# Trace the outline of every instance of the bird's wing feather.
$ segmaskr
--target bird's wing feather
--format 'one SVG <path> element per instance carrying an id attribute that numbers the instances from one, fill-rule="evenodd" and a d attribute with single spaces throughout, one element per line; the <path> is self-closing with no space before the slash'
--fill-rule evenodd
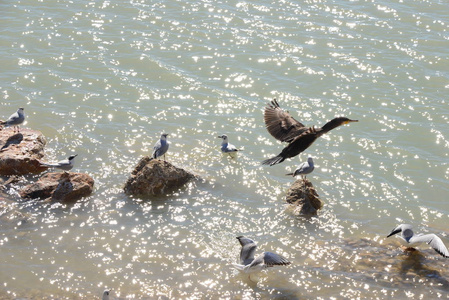
<path id="1" fill-rule="evenodd" d="M 449 258 L 449 252 L 448 250 L 442 241 L 437 235 L 433 234 L 426 234 L 422 235 L 414 236 L 410 239 L 410 243 L 426 243 L 432 247 L 436 252 L 445 257 Z"/>
<path id="2" fill-rule="evenodd" d="M 296 120 L 287 112 L 280 108 L 278 103 L 275 98 L 271 103 L 266 106 L 264 113 L 264 119 L 266 127 L 269 133 L 275 138 L 283 142 L 290 142 L 297 136 L 304 132 L 307 128 L 300 122 Z"/>
<path id="3" fill-rule="evenodd" d="M 265 252 L 261 255 L 263 255 L 263 258 L 265 265 L 269 266 L 280 265 L 288 265 L 292 263 L 289 261 L 284 257 L 275 253 L 269 252 Z"/>
<path id="4" fill-rule="evenodd" d="M 250 263 L 254 260 L 254 254 L 256 250 L 257 246 L 254 241 L 248 238 L 242 237 L 237 237 L 242 247 L 241 249 L 240 256 L 240 260 L 243 265 L 246 265 Z"/>

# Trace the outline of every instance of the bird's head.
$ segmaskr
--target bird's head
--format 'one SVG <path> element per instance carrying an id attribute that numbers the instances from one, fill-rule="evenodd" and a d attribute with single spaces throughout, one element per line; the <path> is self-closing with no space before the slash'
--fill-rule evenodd
<path id="1" fill-rule="evenodd" d="M 24 109 L 25 108 L 19 108 L 18 111 L 19 112 L 23 113 Z"/>
<path id="2" fill-rule="evenodd" d="M 217 137 L 220 138 L 221 138 L 226 141 L 228 137 L 226 136 L 228 135 L 224 134 L 220 136 Z"/>
<path id="3" fill-rule="evenodd" d="M 69 156 L 68 160 L 71 161 L 78 155 L 76 154 L 77 155 L 73 155 Z"/>
<path id="4" fill-rule="evenodd" d="M 109 300 L 110 290 L 111 292 L 110 288 L 109 290 L 107 289 L 105 290 L 104 290 L 102 298 L 102 300 Z"/>
<path id="5" fill-rule="evenodd" d="M 342 125 L 348 124 L 354 122 L 358 122 L 358 120 L 352 120 L 348 118 L 344 117 L 336 117 L 324 125 L 322 128 L 323 131 L 327 132 L 333 129 Z"/>
<path id="6" fill-rule="evenodd" d="M 165 140 L 167 138 L 168 134 L 166 133 L 164 133 L 160 136 L 162 137 L 160 138 Z"/>

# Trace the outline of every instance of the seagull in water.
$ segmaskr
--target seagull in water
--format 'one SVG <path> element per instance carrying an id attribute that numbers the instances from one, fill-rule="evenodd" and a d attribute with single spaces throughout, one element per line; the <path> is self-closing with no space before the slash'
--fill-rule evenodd
<path id="1" fill-rule="evenodd" d="M 68 159 L 60 161 L 56 163 L 50 164 L 52 163 L 41 163 L 41 166 L 60 169 L 66 171 L 68 171 L 72 169 L 74 165 L 74 160 L 77 155 L 70 155 Z"/>
<path id="2" fill-rule="evenodd" d="M 240 254 L 240 264 L 233 264 L 234 267 L 240 271 L 249 274 L 248 278 L 251 280 L 250 274 L 259 272 L 267 268 L 272 267 L 276 265 L 288 265 L 292 263 L 282 256 L 271 252 L 264 252 L 255 258 L 254 259 L 254 254 L 257 247 L 256 243 L 252 240 L 248 238 L 242 236 L 238 236 L 237 238 L 242 246 Z"/>
<path id="3" fill-rule="evenodd" d="M 405 242 L 408 247 L 406 250 L 416 250 L 412 247 L 422 243 L 426 243 L 432 247 L 437 253 L 444 257 L 449 258 L 449 252 L 448 250 L 442 241 L 437 235 L 433 234 L 421 234 L 415 235 L 412 230 L 412 226 L 408 224 L 401 224 L 391 231 L 387 238 L 398 233 L 401 233 L 401 237 Z"/>
<path id="4" fill-rule="evenodd" d="M 294 177 L 300 175 L 303 179 L 303 181 L 306 177 L 306 175 L 311 173 L 314 169 L 314 163 L 312 157 L 308 157 L 308 158 L 307 162 L 304 162 L 300 164 L 296 170 L 292 173 L 289 173 L 285 175 L 290 175 Z"/>
<path id="5" fill-rule="evenodd" d="M 233 145 L 229 143 L 228 142 L 228 138 L 226 134 L 224 134 L 220 136 L 217 137 L 223 139 L 221 146 L 221 150 L 223 153 L 227 153 L 230 154 L 234 152 L 240 151 L 242 151 L 238 149 Z"/>
<path id="6" fill-rule="evenodd" d="M 13 126 L 15 132 L 16 127 L 17 129 L 17 131 L 20 132 L 20 128 L 19 125 L 23 123 L 25 119 L 24 108 L 20 108 L 8 118 L 8 120 L 0 122 L 0 125 L 8 127 L 11 126 Z"/>
<path id="7" fill-rule="evenodd" d="M 165 153 L 167 152 L 170 143 L 167 140 L 167 135 L 169 134 L 163 133 L 159 141 L 157 141 L 153 148 L 154 150 L 152 156 L 155 159 L 163 155 L 164 157 L 164 162 L 165 160 Z"/>
<path id="8" fill-rule="evenodd" d="M 102 298 L 102 300 L 109 300 L 110 291 L 112 291 L 107 289 L 105 290 L 104 290 Z"/>

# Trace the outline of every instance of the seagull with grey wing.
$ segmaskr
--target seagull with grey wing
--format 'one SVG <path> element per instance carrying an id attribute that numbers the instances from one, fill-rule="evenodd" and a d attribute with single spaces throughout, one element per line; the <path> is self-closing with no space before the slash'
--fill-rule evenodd
<path id="1" fill-rule="evenodd" d="M 307 162 L 304 162 L 300 164 L 296 170 L 292 173 L 289 173 L 285 175 L 290 175 L 294 177 L 300 175 L 304 180 L 306 177 L 306 175 L 312 173 L 312 172 L 314 169 L 314 163 L 312 157 L 308 157 L 308 158 Z"/>
<path id="2" fill-rule="evenodd" d="M 154 160 L 155 159 L 163 155 L 164 157 L 164 162 L 165 160 L 165 153 L 167 152 L 170 143 L 167 140 L 167 138 L 168 134 L 164 133 L 161 136 L 160 140 L 156 142 L 153 148 L 153 152 L 152 156 Z"/>
<path id="3" fill-rule="evenodd" d="M 24 108 L 20 108 L 16 111 L 18 112 L 13 113 L 6 121 L 0 121 L 0 125 L 8 127 L 11 126 L 13 126 L 14 132 L 16 131 L 15 129 L 17 128 L 17 132 L 20 132 L 20 128 L 19 125 L 23 123 L 25 120 Z"/>
<path id="4" fill-rule="evenodd" d="M 400 236 L 404 242 L 408 247 L 404 250 L 415 250 L 414 247 L 420 244 L 425 243 L 429 245 L 439 254 L 444 257 L 449 258 L 449 252 L 448 250 L 442 241 L 437 235 L 433 234 L 421 234 L 415 235 L 410 224 L 401 224 L 392 230 L 391 232 L 387 237 L 387 238 L 391 236 L 400 233 L 402 234 Z"/>
<path id="5" fill-rule="evenodd" d="M 74 160 L 77 155 L 70 155 L 68 159 L 60 161 L 56 163 L 41 163 L 41 166 L 51 168 L 55 168 L 60 169 L 66 171 L 68 171 L 72 169 L 74 165 Z"/>
<path id="6" fill-rule="evenodd" d="M 231 153 L 236 153 L 234 152 L 242 151 L 238 149 L 233 145 L 228 142 L 228 138 L 226 134 L 222 134 L 224 135 L 218 136 L 218 138 L 222 138 L 221 150 L 223 153 L 227 153 L 231 155 Z"/>
<path id="7" fill-rule="evenodd" d="M 111 291 L 110 289 L 106 289 L 106 291 L 105 289 L 102 296 L 102 300 L 107 300 L 111 299 L 109 297 Z"/>
<path id="8" fill-rule="evenodd" d="M 240 254 L 240 264 L 233 264 L 234 267 L 240 271 L 249 274 L 248 277 L 251 281 L 251 274 L 256 273 L 273 266 L 278 265 L 288 265 L 292 263 L 284 257 L 275 253 L 269 252 L 264 252 L 256 257 L 254 257 L 255 251 L 257 247 L 256 243 L 252 240 L 248 238 L 241 236 L 237 237 L 241 246 L 242 246 Z"/>

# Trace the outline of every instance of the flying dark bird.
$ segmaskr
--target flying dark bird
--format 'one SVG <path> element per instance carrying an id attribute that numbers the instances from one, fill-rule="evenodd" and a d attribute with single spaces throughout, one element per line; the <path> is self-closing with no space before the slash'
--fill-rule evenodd
<path id="1" fill-rule="evenodd" d="M 288 265 L 292 263 L 284 257 L 275 253 L 269 252 L 264 252 L 256 257 L 254 257 L 255 251 L 257 247 L 256 243 L 252 240 L 242 236 L 237 237 L 241 246 L 242 246 L 240 254 L 240 264 L 233 264 L 235 268 L 242 272 L 249 274 L 249 280 L 252 273 L 256 273 L 261 271 L 267 268 L 272 267 L 276 265 Z"/>
<path id="2" fill-rule="evenodd" d="M 448 250 L 442 241 L 437 235 L 433 234 L 420 234 L 416 235 L 412 230 L 412 226 L 408 224 L 401 224 L 392 230 L 391 232 L 387 237 L 387 238 L 398 233 L 401 233 L 400 237 L 401 237 L 405 245 L 409 247 L 405 250 L 414 250 L 413 246 L 414 247 L 422 243 L 426 243 L 432 247 L 437 253 L 444 257 L 449 258 L 449 252 Z"/>
<path id="3" fill-rule="evenodd" d="M 358 120 L 352 120 L 345 117 L 338 117 L 333 119 L 320 128 L 310 127 L 306 127 L 300 122 L 296 120 L 287 112 L 281 109 L 275 98 L 265 109 L 264 115 L 264 119 L 268 132 L 275 138 L 280 141 L 289 143 L 282 151 L 280 154 L 274 157 L 263 161 L 262 164 L 271 166 L 283 162 L 285 159 L 293 157 L 299 154 L 312 145 L 315 140 L 324 134 L 339 126 L 353 122 L 358 122 Z"/>

